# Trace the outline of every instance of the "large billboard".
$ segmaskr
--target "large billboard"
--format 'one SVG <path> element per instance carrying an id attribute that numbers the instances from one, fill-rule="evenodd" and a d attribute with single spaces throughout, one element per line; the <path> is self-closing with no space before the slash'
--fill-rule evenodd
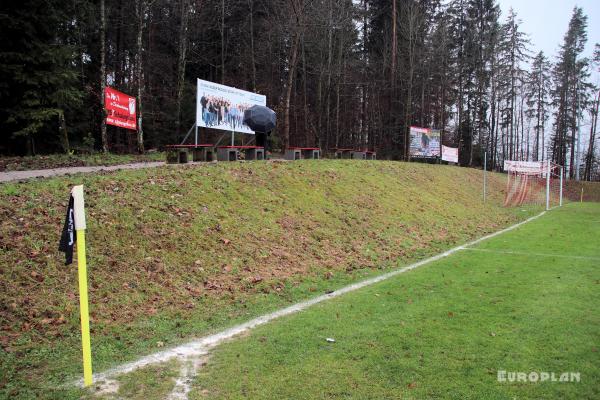
<path id="1" fill-rule="evenodd" d="M 454 163 L 458 163 L 458 148 L 455 148 L 442 145 L 442 160 L 445 161 Z"/>
<path id="2" fill-rule="evenodd" d="M 246 110 L 254 105 L 266 106 L 266 96 L 198 79 L 197 82 L 197 108 L 196 125 L 200 127 L 253 134 L 255 133 L 243 122 L 244 112 Z"/>
<path id="3" fill-rule="evenodd" d="M 416 127 L 410 127 L 410 157 L 440 157 L 440 130 Z"/>
<path id="4" fill-rule="evenodd" d="M 137 130 L 136 117 L 136 99 L 110 87 L 105 87 L 104 106 L 107 113 L 106 120 L 106 124 L 133 130 Z"/>

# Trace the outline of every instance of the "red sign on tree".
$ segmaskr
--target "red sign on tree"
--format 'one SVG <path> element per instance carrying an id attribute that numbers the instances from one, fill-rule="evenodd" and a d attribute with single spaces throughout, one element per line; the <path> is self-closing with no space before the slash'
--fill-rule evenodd
<path id="1" fill-rule="evenodd" d="M 106 124 L 133 130 L 137 130 L 136 117 L 136 99 L 112 88 L 106 86 L 105 93 L 105 101 L 104 101 L 106 112 L 107 110 Z"/>

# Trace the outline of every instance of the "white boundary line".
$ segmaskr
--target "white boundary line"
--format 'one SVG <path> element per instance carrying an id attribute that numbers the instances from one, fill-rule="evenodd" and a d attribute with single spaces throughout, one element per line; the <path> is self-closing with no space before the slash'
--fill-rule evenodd
<path id="1" fill-rule="evenodd" d="M 149 365 L 165 362 L 175 358 L 181 358 L 196 357 L 206 355 L 210 349 L 233 337 L 278 318 L 296 313 L 324 301 L 329 300 L 388 279 L 446 257 L 465 248 L 513 230 L 544 215 L 547 211 L 544 211 L 521 222 L 463 245 L 455 247 L 442 253 L 393 271 L 346 286 L 333 292 L 310 299 L 253 319 L 220 332 L 194 340 L 188 343 L 143 357 L 135 361 L 126 363 L 101 373 L 97 373 L 93 375 L 94 382 L 106 380 L 116 376 L 130 372 Z M 77 380 L 76 385 L 83 386 L 83 380 Z"/>
<path id="2" fill-rule="evenodd" d="M 462 250 L 468 251 L 472 251 L 492 253 L 498 254 L 513 255 L 518 255 L 540 257 L 561 258 L 572 259 L 587 260 L 596 261 L 600 261 L 600 257 L 586 256 L 567 255 L 544 253 L 528 252 L 514 251 L 498 249 L 467 248 L 466 247 Z"/>

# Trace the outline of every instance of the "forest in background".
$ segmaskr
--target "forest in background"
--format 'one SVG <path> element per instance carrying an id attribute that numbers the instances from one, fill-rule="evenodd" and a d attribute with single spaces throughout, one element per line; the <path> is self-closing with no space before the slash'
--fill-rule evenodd
<path id="1" fill-rule="evenodd" d="M 196 77 L 267 95 L 267 105 L 278 113 L 278 126 L 272 137 L 276 148 L 317 145 L 326 150 L 338 147 L 376 148 L 379 158 L 406 159 L 410 125 L 443 129 L 443 144 L 459 148 L 461 166 L 479 166 L 486 151 L 490 169 L 502 170 L 503 160 L 551 160 L 567 167 L 568 176 L 575 177 L 577 134 L 583 119 L 590 122 L 582 130 L 580 176 L 587 180 L 600 180 L 597 126 L 600 92 L 590 77 L 600 69 L 600 46 L 596 44 L 593 58 L 583 57 L 587 38 L 587 18 L 582 8 L 574 8 L 567 26 L 555 28 L 565 32 L 557 54 L 535 53 L 518 17 L 511 9 L 503 20 L 496 0 L 105 0 L 27 0 L 23 1 L 5 0 L 0 5 L 0 118 L 0 154 L 13 155 L 106 151 L 118 153 L 138 152 L 180 142 L 195 120 Z M 103 124 L 102 95 L 104 84 L 137 97 L 138 114 L 143 120 L 139 133 Z"/>

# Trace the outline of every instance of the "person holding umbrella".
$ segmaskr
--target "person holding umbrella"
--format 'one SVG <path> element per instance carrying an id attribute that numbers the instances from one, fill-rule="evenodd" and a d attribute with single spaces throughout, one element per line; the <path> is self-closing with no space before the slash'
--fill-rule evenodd
<path id="1" fill-rule="evenodd" d="M 276 115 L 274 111 L 267 107 L 258 105 L 254 105 L 244 112 L 244 123 L 255 132 L 256 138 L 256 145 L 264 148 L 265 158 L 267 158 L 269 137 L 271 132 L 276 127 Z"/>

